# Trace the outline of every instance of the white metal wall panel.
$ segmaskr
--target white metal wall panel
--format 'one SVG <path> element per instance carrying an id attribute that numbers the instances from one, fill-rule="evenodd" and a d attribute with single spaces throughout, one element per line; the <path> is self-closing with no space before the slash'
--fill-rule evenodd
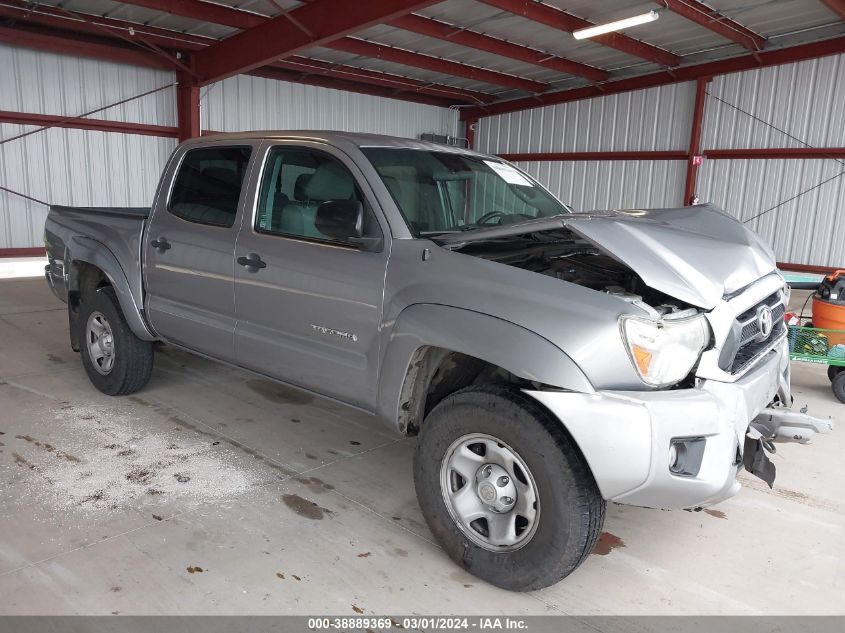
<path id="1" fill-rule="evenodd" d="M 225 132 L 251 130 L 292 129 L 315 129 L 378 133 L 413 138 L 422 133 L 457 135 L 458 115 L 456 110 L 361 94 L 243 75 L 239 75 L 211 85 L 204 94 L 201 103 L 202 128 Z"/>
<path id="2" fill-rule="evenodd" d="M 150 206 L 162 170 L 176 143 L 176 139 L 70 129 L 53 128 L 0 146 L 0 185 L 51 203 L 85 206 Z M 0 190 L 0 249 L 43 246 L 43 228 L 48 208 L 40 204 Z M 0 124 L 0 140 L 37 128 L 10 124 Z"/>
<path id="3" fill-rule="evenodd" d="M 618 209 L 675 207 L 681 204 L 685 171 L 685 161 L 573 161 L 569 162 L 521 162 L 516 164 L 542 183 L 563 202 L 568 204 L 578 211 Z"/>
<path id="4" fill-rule="evenodd" d="M 705 161 L 699 173 L 699 191 L 702 199 L 714 202 L 758 232 L 771 244 L 779 261 L 824 266 L 840 266 L 845 263 L 845 224 L 841 219 L 841 211 L 845 206 L 845 166 L 834 160 L 729 160 Z M 794 197 L 794 199 L 755 219 L 751 218 Z"/>
<path id="5" fill-rule="evenodd" d="M 845 54 L 723 76 L 715 77 L 707 89 L 711 94 L 744 111 L 740 111 L 713 98 L 707 97 L 702 141 L 705 149 L 802 147 L 806 146 L 790 137 L 795 137 L 814 147 L 845 147 Z M 772 125 L 761 122 L 748 115 L 752 115 Z"/>
<path id="6" fill-rule="evenodd" d="M 132 66 L 79 57 L 65 56 L 50 53 L 0 45 L 0 110 L 28 113 L 75 116 L 154 89 L 175 82 L 175 74 L 167 71 Z M 91 118 L 170 126 L 176 126 L 175 86 L 95 114 Z"/>
<path id="7" fill-rule="evenodd" d="M 695 89 L 694 81 L 679 84 L 664 86 L 504 114 L 481 119 L 476 127 L 476 143 L 480 151 L 490 153 L 677 150 L 686 148 L 689 138 Z"/>

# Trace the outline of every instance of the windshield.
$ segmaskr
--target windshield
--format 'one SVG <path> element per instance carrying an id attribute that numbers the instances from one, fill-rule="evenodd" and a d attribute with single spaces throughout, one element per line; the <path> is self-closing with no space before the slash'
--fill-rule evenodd
<path id="1" fill-rule="evenodd" d="M 415 236 L 464 231 L 519 222 L 529 219 L 543 218 L 573 212 L 570 208 L 561 203 L 538 184 L 510 165 L 501 161 L 456 153 L 421 150 L 371 147 L 361 149 L 376 169 Z"/>

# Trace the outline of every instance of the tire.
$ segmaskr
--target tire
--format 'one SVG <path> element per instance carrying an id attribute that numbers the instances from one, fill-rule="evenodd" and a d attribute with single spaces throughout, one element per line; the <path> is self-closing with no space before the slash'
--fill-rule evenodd
<path id="1" fill-rule="evenodd" d="M 504 386 L 474 386 L 447 397 L 432 410 L 423 423 L 414 457 L 414 480 L 419 503 L 428 526 L 447 554 L 467 571 L 492 584 L 508 590 L 529 591 L 553 585 L 572 573 L 591 553 L 602 530 L 606 505 L 585 460 L 558 420 L 529 396 Z M 516 515 L 514 529 L 498 530 L 485 519 L 469 523 L 458 518 L 458 495 L 462 491 L 461 480 L 471 487 L 466 498 L 480 504 L 495 525 L 512 513 Z M 481 500 L 490 500 L 490 486 L 485 491 L 485 479 L 497 485 L 496 491 L 516 489 L 517 496 L 497 496 L 492 507 Z M 486 473 L 487 465 L 505 463 L 500 454 L 514 454 L 516 466 L 499 470 Z M 480 467 L 473 482 L 469 480 L 476 459 Z M 467 478 L 457 473 L 456 463 L 469 474 Z M 507 536 L 494 544 L 495 532 Z M 475 453 L 466 464 L 463 457 Z M 501 487 L 503 481 L 516 488 Z"/>
<path id="2" fill-rule="evenodd" d="M 827 374 L 830 381 L 833 382 L 837 375 L 841 373 L 845 367 L 832 365 L 828 366 Z"/>
<path id="3" fill-rule="evenodd" d="M 130 329 L 124 317 L 113 289 L 109 287 L 103 287 L 84 296 L 81 303 L 78 324 L 77 338 L 83 365 L 90 380 L 97 389 L 105 394 L 114 396 L 131 394 L 143 388 L 151 376 L 154 355 L 152 343 L 139 339 Z M 95 331 L 102 333 L 99 339 Z"/>
<path id="4" fill-rule="evenodd" d="M 831 387 L 834 395 L 840 402 L 845 403 L 845 372 L 839 372 L 832 381 Z"/>

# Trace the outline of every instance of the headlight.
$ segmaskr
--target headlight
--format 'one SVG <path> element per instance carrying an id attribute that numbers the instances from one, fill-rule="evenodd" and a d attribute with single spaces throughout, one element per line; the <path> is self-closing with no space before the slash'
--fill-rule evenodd
<path id="1" fill-rule="evenodd" d="M 710 340 L 710 329 L 705 317 L 699 315 L 691 318 L 655 321 L 632 316 L 622 316 L 621 321 L 621 328 L 631 360 L 644 382 L 653 386 L 665 386 L 677 383 L 688 375 Z"/>

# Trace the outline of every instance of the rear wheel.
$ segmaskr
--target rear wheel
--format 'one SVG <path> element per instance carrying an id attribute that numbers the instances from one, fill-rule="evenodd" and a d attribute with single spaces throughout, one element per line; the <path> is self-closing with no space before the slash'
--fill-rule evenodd
<path id="1" fill-rule="evenodd" d="M 126 322 L 113 289 L 109 287 L 102 287 L 82 298 L 78 323 L 78 342 L 83 365 L 89 378 L 96 388 L 107 395 L 126 395 L 137 391 L 144 387 L 150 378 L 153 362 L 153 343 L 140 340 L 131 330 Z"/>
<path id="2" fill-rule="evenodd" d="M 835 396 L 840 402 L 845 403 L 845 372 L 840 372 L 832 379 L 832 390 Z"/>
<path id="3" fill-rule="evenodd" d="M 457 392 L 440 402 L 424 420 L 415 455 L 415 485 L 423 514 L 434 535 L 453 560 L 478 577 L 502 588 L 521 591 L 538 589 L 554 584 L 574 571 L 592 551 L 603 525 L 605 504 L 583 457 L 556 419 L 529 396 L 503 387 L 481 386 Z"/>

